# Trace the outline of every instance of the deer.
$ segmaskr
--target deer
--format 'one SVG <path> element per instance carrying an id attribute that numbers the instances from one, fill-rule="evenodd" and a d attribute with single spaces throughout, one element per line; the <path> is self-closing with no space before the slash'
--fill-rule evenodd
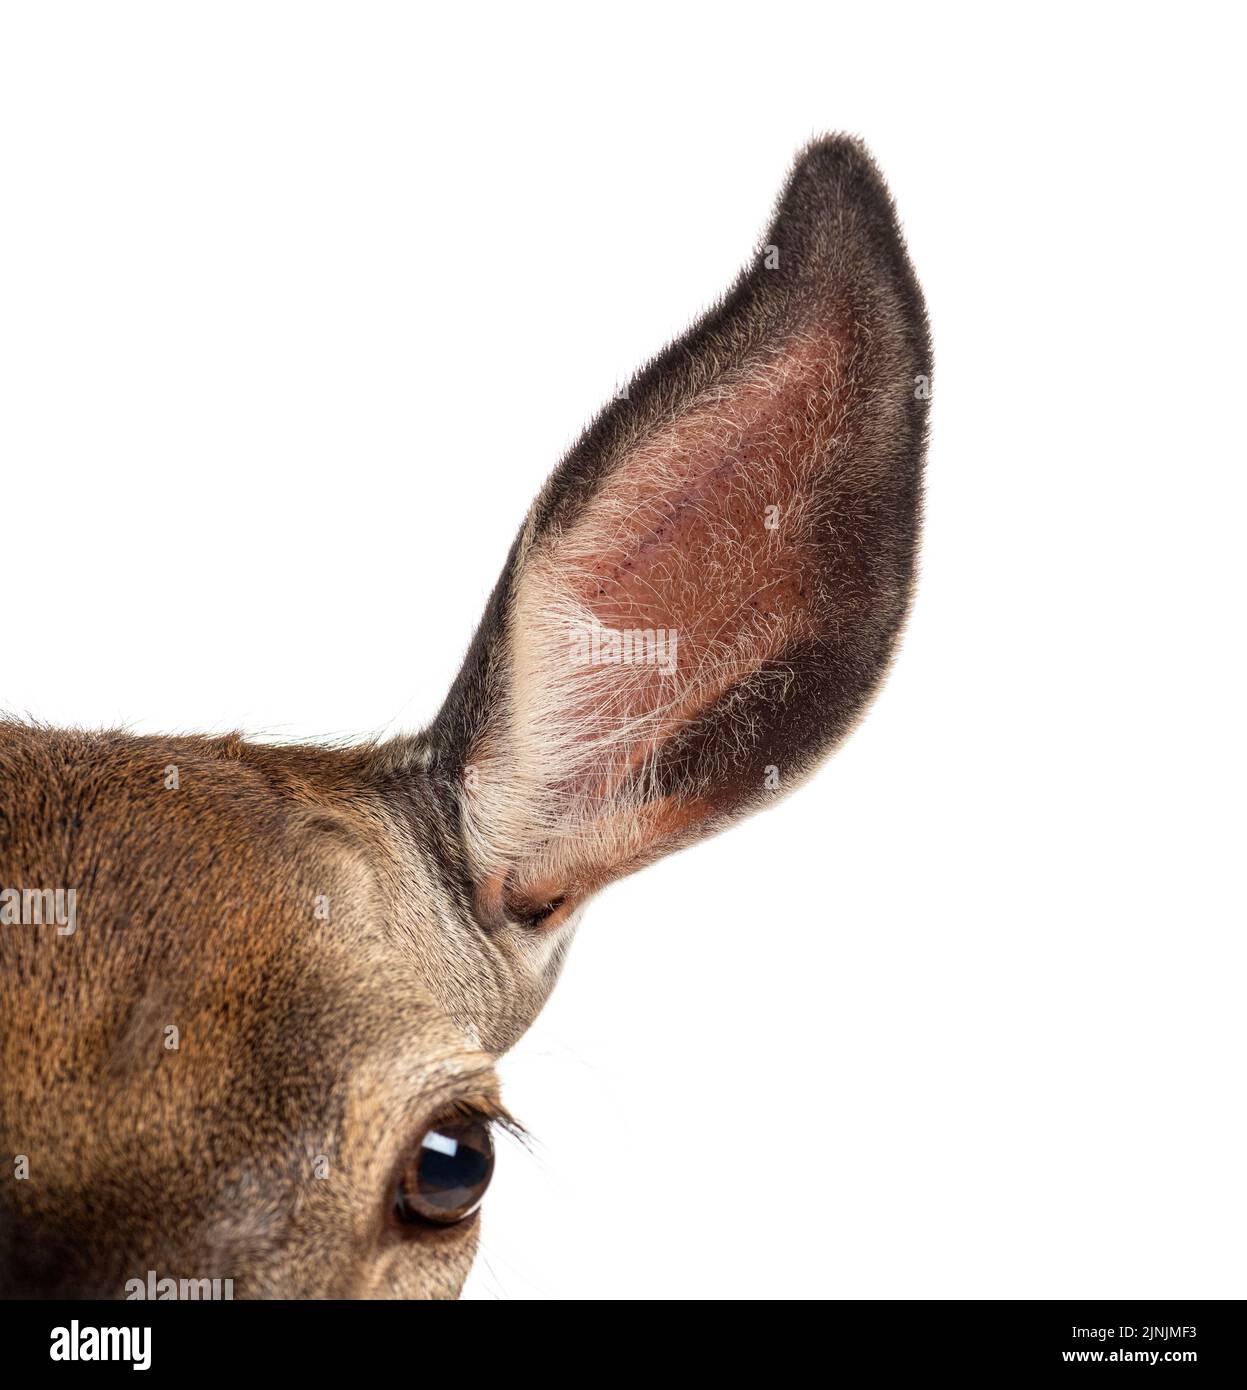
<path id="1" fill-rule="evenodd" d="M 870 153 L 854 136 L 818 137 L 798 153 L 758 249 L 720 301 L 620 389 L 557 465 L 524 520 L 441 709 L 423 731 L 334 746 L 44 727 L 28 717 L 0 723 L 0 1295 L 124 1300 L 172 1283 L 228 1281 L 234 1297 L 268 1299 L 458 1298 L 476 1252 L 498 1127 L 511 1126 L 496 1069 L 549 997 L 589 900 L 610 883 L 772 804 L 801 784 L 854 728 L 890 668 L 914 589 L 932 365 L 928 319 L 891 196 Z"/>

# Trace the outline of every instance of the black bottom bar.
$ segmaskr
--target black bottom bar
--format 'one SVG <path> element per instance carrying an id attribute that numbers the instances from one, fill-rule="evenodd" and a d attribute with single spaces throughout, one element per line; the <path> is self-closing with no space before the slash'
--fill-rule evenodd
<path id="1" fill-rule="evenodd" d="M 103 1375 L 145 1368 L 161 1375 L 205 1375 L 268 1370 L 315 1376 L 367 1372 L 383 1363 L 407 1365 L 412 1377 L 426 1377 L 444 1361 L 458 1377 L 499 1375 L 495 1362 L 501 1352 L 510 1371 L 522 1364 L 530 1375 L 568 1366 L 569 1352 L 582 1382 L 661 1365 L 667 1377 L 681 1364 L 692 1374 L 728 1356 L 757 1351 L 782 1364 L 792 1356 L 828 1370 L 863 1364 L 886 1375 L 897 1371 L 959 1376 L 988 1375 L 1004 1384 L 1014 1372 L 1060 1371 L 1093 1379 L 1107 1367 L 1136 1366 L 1181 1375 L 1195 1367 L 1243 1375 L 1245 1303 L 1235 1302 L 1010 1302 L 932 1301 L 754 1305 L 750 1313 L 724 1312 L 720 1305 L 677 1303 L 671 1313 L 644 1303 L 604 1305 L 590 1316 L 607 1322 L 586 1343 L 581 1312 L 568 1346 L 559 1332 L 562 1317 L 510 1326 L 491 1310 L 413 1304 L 102 1302 L 0 1304 L 0 1357 L 9 1385 L 24 1371 L 40 1376 L 36 1383 L 65 1374 Z M 465 1318 L 490 1340 L 464 1341 Z M 477 1351 L 485 1352 L 479 1369 L 469 1366 Z"/>

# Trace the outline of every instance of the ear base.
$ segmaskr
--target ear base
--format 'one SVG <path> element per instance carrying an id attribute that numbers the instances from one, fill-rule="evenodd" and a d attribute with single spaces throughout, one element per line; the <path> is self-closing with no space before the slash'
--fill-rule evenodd
<path id="1" fill-rule="evenodd" d="M 462 804 L 463 836 L 490 914 L 571 904 L 608 880 L 702 836 L 794 785 L 850 730 L 886 670 L 908 603 L 919 527 L 921 475 L 931 363 L 926 315 L 885 184 L 863 146 L 844 136 L 813 143 L 797 161 L 758 253 L 720 305 L 645 368 L 578 441 L 539 495 L 515 544 L 457 680 L 430 732 L 436 770 L 447 777 L 471 768 Z"/>

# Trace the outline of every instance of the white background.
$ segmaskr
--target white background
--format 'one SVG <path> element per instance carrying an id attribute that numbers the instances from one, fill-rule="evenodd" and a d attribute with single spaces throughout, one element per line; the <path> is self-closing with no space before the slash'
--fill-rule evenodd
<path id="1" fill-rule="evenodd" d="M 469 1293 L 479 1296 L 1247 1296 L 1241 851 L 1242 246 L 1239 42 L 1213 8 L 962 8 L 757 4 L 504 7 L 249 5 L 6 6 L 0 45 L 0 457 L 5 558 L 0 706 L 52 722 L 309 737 L 413 729 L 436 710 L 527 503 L 576 431 L 628 372 L 713 300 L 752 248 L 795 148 L 815 131 L 846 128 L 867 138 L 892 185 L 929 304 L 937 356 L 926 534 L 918 599 L 894 675 L 862 728 L 816 781 L 773 812 L 611 890 L 589 913 L 549 1009 L 503 1067 L 509 1101 L 538 1142 L 503 1152 Z"/>

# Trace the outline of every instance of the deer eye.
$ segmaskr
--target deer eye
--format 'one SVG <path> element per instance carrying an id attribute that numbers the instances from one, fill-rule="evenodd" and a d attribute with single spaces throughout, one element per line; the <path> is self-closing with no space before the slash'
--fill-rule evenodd
<path id="1" fill-rule="evenodd" d="M 482 1119 L 464 1119 L 456 1117 L 438 1123 L 425 1132 L 419 1144 L 400 1170 L 395 1194 L 394 1213 L 405 1224 L 428 1222 L 450 1224 L 464 1220 L 477 1209 L 488 1187 L 494 1167 L 494 1152 L 489 1123 Z"/>

